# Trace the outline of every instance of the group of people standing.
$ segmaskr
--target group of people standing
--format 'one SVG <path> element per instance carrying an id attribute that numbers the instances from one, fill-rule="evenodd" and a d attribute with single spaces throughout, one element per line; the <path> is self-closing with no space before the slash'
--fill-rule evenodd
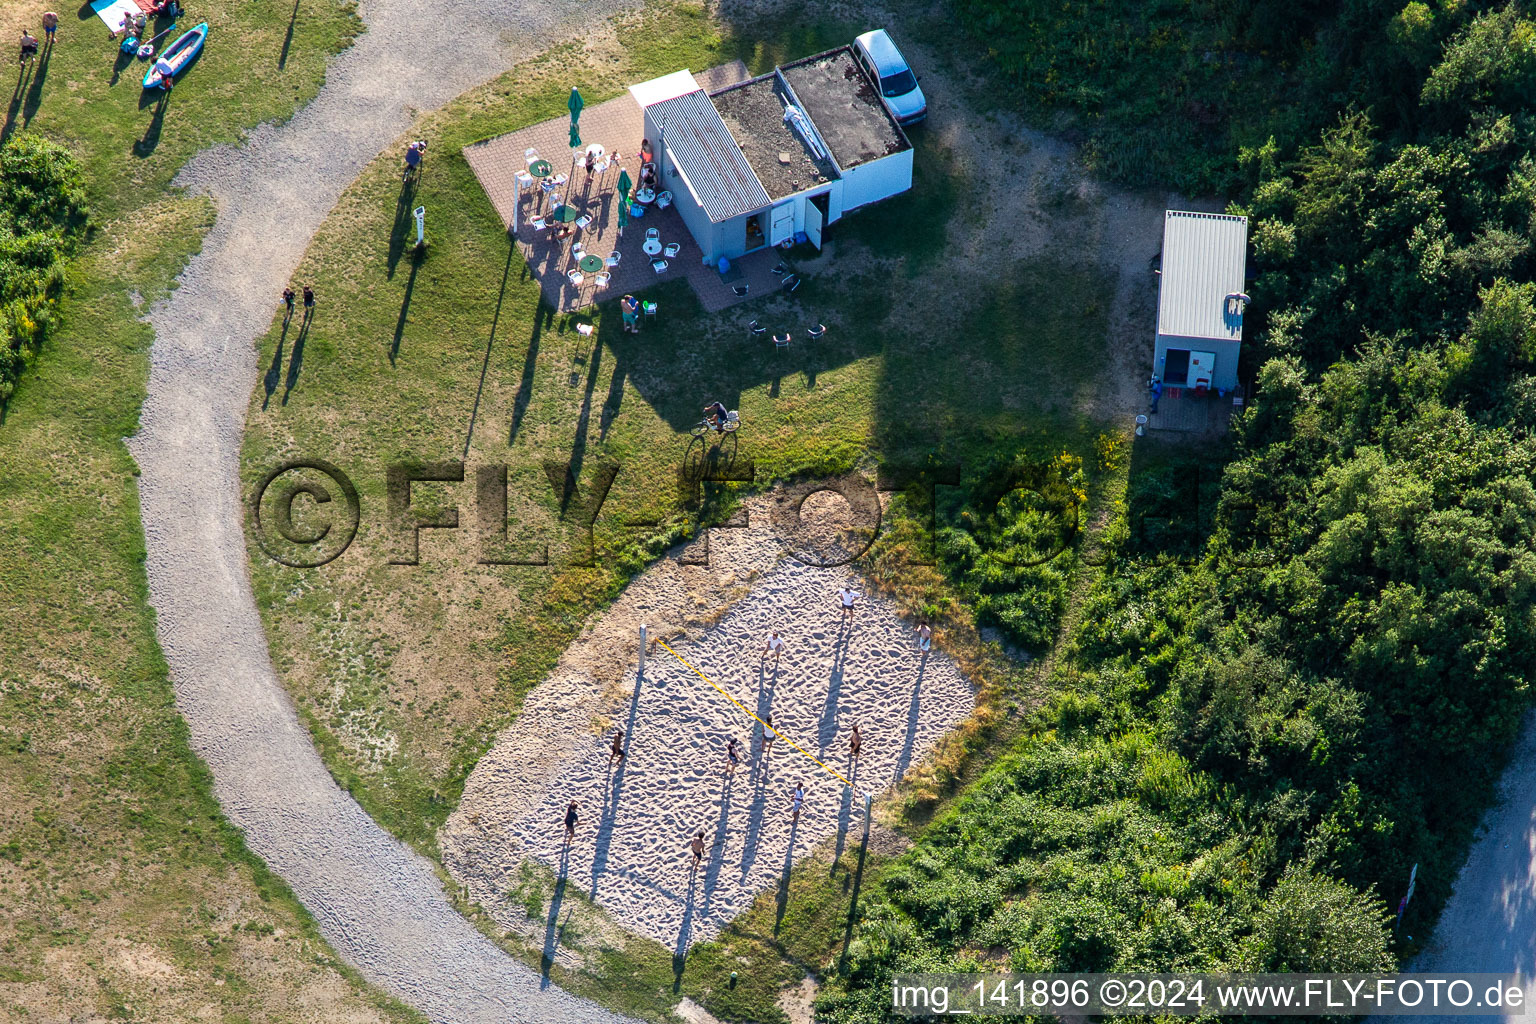
<path id="1" fill-rule="evenodd" d="M 29 30 L 23 28 L 20 39 L 20 47 L 19 64 L 24 65 L 39 54 L 39 39 L 31 35 Z M 58 13 L 47 11 L 42 15 L 42 24 L 48 46 L 52 47 L 59 21 Z"/>

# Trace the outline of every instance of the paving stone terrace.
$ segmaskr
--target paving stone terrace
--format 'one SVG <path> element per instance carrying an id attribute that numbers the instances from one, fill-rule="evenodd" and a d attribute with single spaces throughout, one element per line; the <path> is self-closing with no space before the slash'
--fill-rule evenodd
<path id="1" fill-rule="evenodd" d="M 516 212 L 516 242 L 548 303 L 563 314 L 630 293 L 639 293 L 661 281 L 687 278 L 704 309 L 714 312 L 773 291 L 780 281 L 772 272 L 779 254 L 771 248 L 734 261 L 741 276 L 725 282 L 714 268 L 703 265 L 703 255 L 675 209 L 660 210 L 653 205 L 642 218 L 631 218 L 621 238 L 618 231 L 618 180 L 622 168 L 638 183 L 640 142 L 644 133 L 643 111 L 627 92 L 618 97 L 585 108 L 578 123 L 582 139 L 621 157 L 606 173 L 589 177 L 572 157 L 568 118 L 560 117 L 464 147 L 464 155 L 499 215 L 510 229 Z M 593 220 L 588 226 L 561 240 L 531 226 L 534 218 L 550 213 L 553 202 L 538 189 L 518 191 L 516 175 L 526 167 L 525 151 L 531 147 L 551 163 L 555 173 L 570 177 L 555 193 Z M 606 268 L 612 277 L 606 288 L 597 289 L 592 273 L 577 287 L 566 276 L 576 265 L 571 246 L 580 241 L 588 253 L 603 257 L 619 252 L 619 265 Z M 737 61 L 693 75 L 707 93 L 748 79 L 746 66 Z M 662 244 L 677 243 L 681 248 L 659 275 L 642 249 L 647 228 L 657 228 Z M 747 295 L 737 295 L 733 288 L 746 285 Z"/>

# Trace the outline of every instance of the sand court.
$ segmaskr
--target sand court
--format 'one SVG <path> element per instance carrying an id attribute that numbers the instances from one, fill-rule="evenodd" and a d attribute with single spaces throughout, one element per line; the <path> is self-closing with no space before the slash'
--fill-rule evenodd
<path id="1" fill-rule="evenodd" d="M 760 891 L 777 889 L 789 866 L 824 842 L 857 845 L 863 832 L 864 794 L 884 790 L 974 709 L 974 689 L 939 645 L 922 653 L 912 628 L 889 603 L 868 595 L 851 570 L 816 568 L 784 557 L 763 513 L 734 537 L 717 540 L 711 567 L 663 563 L 636 580 L 605 617 L 577 643 L 469 777 L 462 801 L 440 836 L 446 864 L 484 907 L 502 902 L 525 856 L 546 863 L 628 929 L 682 951 L 692 942 L 712 937 Z M 652 637 L 677 633 L 666 621 L 669 608 L 703 594 L 731 604 L 719 622 L 668 642 L 679 655 L 731 695 L 739 707 L 660 646 L 653 643 L 642 674 L 637 672 L 638 620 L 650 623 Z M 582 646 L 600 646 L 609 659 L 620 645 L 628 667 L 604 684 Z M 861 592 L 853 620 L 846 622 L 836 594 L 846 584 Z M 576 840 L 566 849 L 562 821 L 569 800 L 578 801 Z M 768 719 L 783 735 L 763 757 L 760 725 L 752 716 Z M 774 628 L 787 643 L 779 662 L 760 654 Z M 615 728 L 625 729 L 626 757 L 612 760 L 608 748 Z M 702 829 L 706 851 L 696 872 L 688 843 Z M 796 823 L 790 799 L 796 783 L 805 785 L 805 807 Z M 861 726 L 861 757 L 850 758 L 848 745 L 854 724 Z M 727 743 L 735 739 L 740 763 L 728 772 Z"/>

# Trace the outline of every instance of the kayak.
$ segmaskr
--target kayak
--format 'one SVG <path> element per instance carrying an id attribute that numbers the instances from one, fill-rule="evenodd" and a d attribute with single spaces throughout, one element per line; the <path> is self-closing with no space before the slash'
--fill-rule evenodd
<path id="1" fill-rule="evenodd" d="M 199 24 L 176 39 L 149 68 L 143 80 L 144 89 L 162 87 L 162 67 L 169 67 L 169 77 L 173 78 L 189 64 L 201 50 L 209 28 L 206 22 Z"/>

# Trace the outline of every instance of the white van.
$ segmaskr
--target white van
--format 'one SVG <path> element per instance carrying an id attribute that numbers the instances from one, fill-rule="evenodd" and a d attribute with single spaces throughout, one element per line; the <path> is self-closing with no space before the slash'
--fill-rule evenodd
<path id="1" fill-rule="evenodd" d="M 895 120 L 903 126 L 919 122 L 927 116 L 926 100 L 908 63 L 885 30 L 880 29 L 864 33 L 855 38 L 853 49 L 856 58 L 877 86 L 883 102 Z"/>

